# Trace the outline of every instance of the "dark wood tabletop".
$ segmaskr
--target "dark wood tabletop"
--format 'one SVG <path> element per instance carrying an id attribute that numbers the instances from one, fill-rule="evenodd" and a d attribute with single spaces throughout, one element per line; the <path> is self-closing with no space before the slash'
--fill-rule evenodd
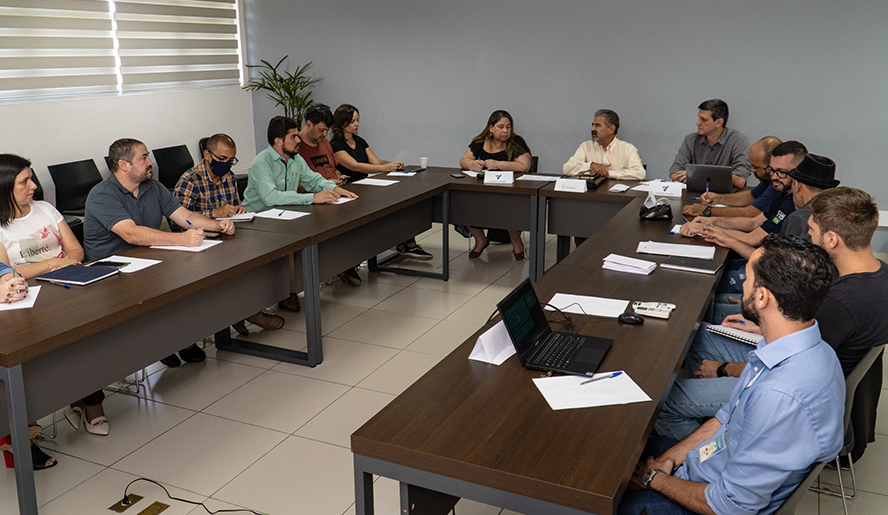
<path id="1" fill-rule="evenodd" d="M 717 276 L 658 269 L 647 277 L 601 269 L 602 258 L 612 252 L 659 262 L 666 257 L 634 254 L 640 240 L 695 243 L 691 240 L 667 234 L 671 223 L 639 221 L 637 198 L 593 236 L 563 263 L 550 270 L 534 287 L 544 302 L 557 292 L 634 300 L 672 302 L 678 306 L 669 321 L 649 318 L 642 325 L 627 325 L 611 319 L 572 314 L 579 332 L 615 340 L 599 371 L 623 370 L 652 398 L 653 402 L 557 411 L 552 411 L 531 380 L 542 374 L 522 368 L 515 355 L 499 366 L 467 360 L 477 337 L 493 324 L 486 325 L 351 436 L 354 453 L 602 515 L 612 514 L 634 470 L 665 394 L 675 377 L 715 285 Z M 715 256 L 722 261 L 727 253 L 720 249 Z"/>
<path id="2" fill-rule="evenodd" d="M 84 337 L 98 332 L 216 284 L 294 252 L 310 244 L 309 237 L 284 236 L 261 232 L 238 230 L 234 236 L 225 236 L 223 243 L 198 253 L 141 248 L 132 249 L 118 254 L 128 256 L 161 260 L 158 264 L 132 274 L 120 274 L 83 287 L 77 286 L 66 288 L 43 281 L 29 280 L 31 286 L 42 285 L 34 308 L 0 312 L 0 366 L 11 367 L 52 351 Z"/>

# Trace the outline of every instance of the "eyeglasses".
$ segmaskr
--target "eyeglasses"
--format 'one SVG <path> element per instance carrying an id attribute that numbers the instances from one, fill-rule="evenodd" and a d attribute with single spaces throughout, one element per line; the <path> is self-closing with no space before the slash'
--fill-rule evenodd
<path id="1" fill-rule="evenodd" d="M 778 171 L 769 166 L 765 166 L 765 171 L 772 175 L 776 175 L 778 178 L 782 179 L 786 178 L 788 173 L 794 170 Z"/>
<path id="2" fill-rule="evenodd" d="M 214 152 L 208 149 L 207 150 L 217 161 L 230 163 L 232 165 L 236 165 L 238 162 L 238 158 L 234 157 L 228 159 L 224 159 L 215 154 Z"/>

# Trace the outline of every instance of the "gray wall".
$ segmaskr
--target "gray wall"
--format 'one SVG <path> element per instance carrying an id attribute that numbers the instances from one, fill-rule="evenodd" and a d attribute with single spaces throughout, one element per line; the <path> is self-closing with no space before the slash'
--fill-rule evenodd
<path id="1" fill-rule="evenodd" d="M 888 207 L 888 193 L 882 169 L 886 160 L 885 140 L 888 116 L 888 0 L 862 0 L 842 3 L 820 0 L 745 0 L 720 8 L 706 1 L 473 0 L 385 0 L 297 2 L 286 0 L 246 0 L 244 4 L 247 46 L 246 61 L 251 63 L 290 55 L 289 68 L 313 60 L 313 73 L 325 79 L 316 87 L 315 98 L 334 107 L 347 101 L 361 109 L 361 133 L 381 158 L 417 164 L 419 156 L 428 156 L 431 165 L 456 166 L 470 139 L 482 130 L 488 116 L 495 109 L 508 109 L 515 119 L 516 132 L 524 136 L 540 162 L 540 171 L 557 173 L 587 135 L 594 110 L 609 107 L 621 115 L 621 138 L 636 144 L 652 178 L 665 177 L 682 137 L 695 130 L 696 106 L 704 99 L 722 97 L 731 107 L 730 125 L 754 140 L 768 134 L 804 142 L 812 152 L 831 156 L 838 164 L 837 176 L 846 185 L 863 188 L 875 195 L 882 208 Z M 266 121 L 279 110 L 261 94 L 253 94 L 257 149 L 264 147 Z M 876 250 L 888 251 L 887 235 L 879 233 Z"/>

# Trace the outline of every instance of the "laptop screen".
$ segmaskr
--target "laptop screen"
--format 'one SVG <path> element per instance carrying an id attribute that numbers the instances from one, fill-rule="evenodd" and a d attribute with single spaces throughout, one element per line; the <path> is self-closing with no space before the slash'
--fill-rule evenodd
<path id="1" fill-rule="evenodd" d="M 519 354 L 523 357 L 533 343 L 539 339 L 541 334 L 548 330 L 549 326 L 529 279 L 525 279 L 520 285 L 498 304 L 498 308 L 512 340 Z"/>

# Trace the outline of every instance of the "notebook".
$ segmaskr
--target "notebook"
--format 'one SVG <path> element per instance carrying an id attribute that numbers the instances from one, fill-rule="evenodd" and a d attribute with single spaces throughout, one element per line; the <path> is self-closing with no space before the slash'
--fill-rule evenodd
<path id="1" fill-rule="evenodd" d="M 531 369 L 577 375 L 593 375 L 614 341 L 613 340 L 552 330 L 529 279 L 525 280 L 501 301 L 497 306 L 523 367 Z"/>
<path id="2" fill-rule="evenodd" d="M 754 346 L 758 346 L 759 342 L 764 339 L 763 335 L 740 330 L 720 325 L 709 325 L 705 328 L 711 332 Z"/>
<path id="3" fill-rule="evenodd" d="M 732 170 L 730 166 L 701 165 L 695 164 L 686 164 L 687 184 L 687 189 L 691 192 L 704 192 L 708 190 L 715 193 L 733 193 Z"/>
<path id="4" fill-rule="evenodd" d="M 110 276 L 118 274 L 118 270 L 114 268 L 94 267 L 90 267 L 79 265 L 70 265 L 37 277 L 36 279 L 58 284 L 65 284 L 83 286 L 90 284 Z"/>
<path id="5" fill-rule="evenodd" d="M 723 263 L 713 260 L 709 260 L 690 258 L 676 256 L 672 256 L 659 265 L 662 268 L 680 270 L 714 275 L 721 267 Z"/>

